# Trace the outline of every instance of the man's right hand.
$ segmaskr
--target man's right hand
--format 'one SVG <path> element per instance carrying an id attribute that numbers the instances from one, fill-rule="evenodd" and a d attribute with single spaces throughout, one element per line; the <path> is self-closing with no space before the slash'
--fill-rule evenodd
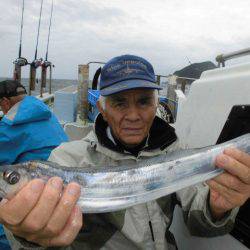
<path id="1" fill-rule="evenodd" d="M 71 183 L 64 187 L 61 179 L 57 177 L 52 177 L 46 184 L 40 179 L 36 179 L 31 181 L 9 201 L 3 200 L 0 204 L 0 222 L 15 235 L 25 239 L 26 240 L 40 245 L 45 247 L 52 246 L 65 246 L 69 245 L 73 242 L 82 226 L 82 212 L 76 203 L 80 195 L 80 186 L 76 183 Z"/>

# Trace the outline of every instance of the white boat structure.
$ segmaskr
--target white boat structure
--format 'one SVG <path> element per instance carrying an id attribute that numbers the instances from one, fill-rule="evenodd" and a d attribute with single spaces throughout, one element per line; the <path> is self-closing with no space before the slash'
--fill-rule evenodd
<path id="1" fill-rule="evenodd" d="M 246 49 L 225 55 L 221 55 L 217 57 L 219 65 L 222 64 L 223 67 L 203 72 L 200 78 L 192 83 L 188 96 L 183 95 L 179 96 L 177 117 L 175 125 L 176 132 L 184 148 L 197 148 L 216 144 L 250 132 L 250 63 L 238 64 L 239 65 L 225 67 L 225 61 L 235 57 L 249 55 L 250 49 Z M 241 208 L 236 220 L 235 227 L 231 234 L 213 238 L 202 238 L 191 236 L 188 231 L 183 221 L 180 209 L 176 209 L 171 231 L 174 233 L 179 249 L 192 250 L 245 250 L 250 248 L 250 200 L 248 200 Z"/>

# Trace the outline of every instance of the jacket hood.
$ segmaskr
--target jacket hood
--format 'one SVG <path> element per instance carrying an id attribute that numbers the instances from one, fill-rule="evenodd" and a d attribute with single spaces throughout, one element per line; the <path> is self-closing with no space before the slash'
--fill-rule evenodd
<path id="1" fill-rule="evenodd" d="M 2 122 L 3 122 L 11 126 L 13 125 L 22 124 L 38 121 L 50 119 L 51 115 L 51 113 L 48 106 L 43 103 L 43 102 L 32 96 L 26 96 L 23 100 L 13 106 L 5 116 L 3 117 Z"/>

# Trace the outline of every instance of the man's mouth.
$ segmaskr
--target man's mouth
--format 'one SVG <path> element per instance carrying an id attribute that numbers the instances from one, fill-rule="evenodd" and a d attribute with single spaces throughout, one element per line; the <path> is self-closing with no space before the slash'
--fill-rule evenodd
<path id="1" fill-rule="evenodd" d="M 142 128 L 138 128 L 127 127 L 125 128 L 122 129 L 127 133 L 132 134 L 137 134 L 141 132 L 142 130 Z"/>

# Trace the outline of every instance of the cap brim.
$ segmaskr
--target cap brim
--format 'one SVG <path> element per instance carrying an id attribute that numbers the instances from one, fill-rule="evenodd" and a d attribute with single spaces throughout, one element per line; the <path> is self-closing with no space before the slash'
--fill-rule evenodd
<path id="1" fill-rule="evenodd" d="M 129 90 L 134 89 L 146 88 L 147 89 L 156 89 L 160 90 L 163 88 L 158 85 L 152 82 L 151 82 L 144 80 L 139 79 L 135 79 L 131 80 L 123 81 L 119 83 L 116 83 L 99 91 L 102 96 L 106 96 Z"/>

